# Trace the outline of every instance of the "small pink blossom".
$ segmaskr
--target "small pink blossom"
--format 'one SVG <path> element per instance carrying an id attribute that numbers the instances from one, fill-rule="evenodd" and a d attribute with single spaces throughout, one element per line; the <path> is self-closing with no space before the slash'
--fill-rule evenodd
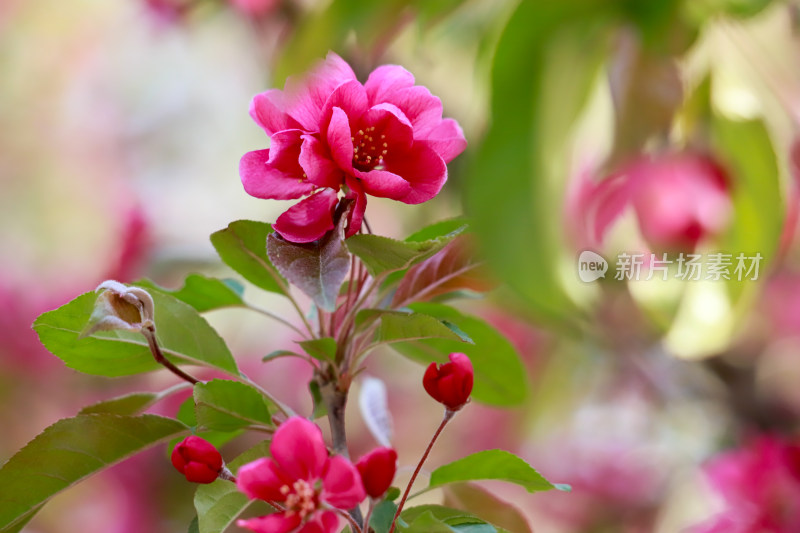
<path id="1" fill-rule="evenodd" d="M 351 236 L 360 229 L 367 203 L 367 195 L 388 198 L 410 204 L 422 203 L 435 197 L 447 180 L 447 164 L 465 149 L 467 143 L 456 120 L 442 118 L 442 103 L 427 88 L 416 85 L 413 75 L 398 65 L 384 65 L 373 71 L 364 84 L 359 82 L 349 65 L 335 54 L 330 53 L 325 61 L 317 66 L 302 80 L 288 79 L 284 90 L 273 89 L 254 96 L 249 113 L 271 138 L 270 148 L 246 153 L 240 162 L 240 175 L 246 192 L 255 197 L 269 199 L 302 199 L 278 218 L 273 228 L 291 242 L 312 242 L 334 227 L 333 214 L 340 190 L 356 202 L 349 218 L 346 236 Z"/>
<path id="2" fill-rule="evenodd" d="M 349 510 L 357 505 L 367 497 L 358 472 L 349 460 L 340 456 L 329 456 L 321 431 L 314 423 L 299 417 L 292 417 L 282 424 L 275 433 L 270 449 L 272 457 L 259 459 L 241 467 L 237 477 L 237 487 L 250 498 L 281 503 L 286 510 L 263 517 L 237 521 L 237 525 L 258 533 L 336 533 L 340 522 L 333 509 Z"/>
<path id="3" fill-rule="evenodd" d="M 774 533 L 793 533 L 800 530 L 800 446 L 772 436 L 762 436 L 746 447 L 721 454 L 712 460 L 706 467 L 706 474 L 713 489 L 724 501 L 725 509 L 705 523 L 692 529 L 692 533 L 759 533 L 768 531 Z"/>
<path id="4" fill-rule="evenodd" d="M 729 180 L 720 166 L 711 158 L 700 154 L 685 152 L 640 157 L 617 172 L 599 182 L 593 180 L 590 173 L 584 172 L 569 195 L 566 213 L 573 225 L 577 222 L 577 237 L 583 247 L 600 245 L 609 228 L 628 207 L 632 208 L 636 216 L 641 234 L 648 244 L 659 250 L 693 250 L 701 240 L 720 234 L 727 226 L 732 210 Z"/>
<path id="5" fill-rule="evenodd" d="M 229 3 L 235 8 L 246 15 L 255 16 L 262 16 L 269 13 L 278 7 L 278 0 L 229 0 Z"/>

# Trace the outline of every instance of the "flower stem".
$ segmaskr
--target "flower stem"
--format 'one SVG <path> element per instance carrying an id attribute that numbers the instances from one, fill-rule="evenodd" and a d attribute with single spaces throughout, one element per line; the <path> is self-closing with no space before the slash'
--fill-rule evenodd
<path id="1" fill-rule="evenodd" d="M 200 381 L 179 368 L 167 359 L 164 355 L 158 344 L 155 333 L 155 328 L 153 325 L 149 325 L 141 330 L 148 342 L 148 345 L 155 360 L 160 364 L 182 379 L 192 384 L 196 384 Z"/>
<path id="2" fill-rule="evenodd" d="M 370 522 L 371 518 L 374 508 L 375 504 L 375 500 L 371 497 L 369 500 L 369 506 L 366 515 L 364 519 L 364 533 L 370 533 Z"/>
<path id="3" fill-rule="evenodd" d="M 425 451 L 415 469 L 401 499 L 394 517 L 392 523 L 389 533 L 393 533 L 395 529 L 397 521 L 402 511 L 404 505 L 409 495 L 411 489 L 417 477 L 435 442 L 441 433 L 445 426 L 456 412 L 446 409 L 442 421 L 430 441 Z"/>

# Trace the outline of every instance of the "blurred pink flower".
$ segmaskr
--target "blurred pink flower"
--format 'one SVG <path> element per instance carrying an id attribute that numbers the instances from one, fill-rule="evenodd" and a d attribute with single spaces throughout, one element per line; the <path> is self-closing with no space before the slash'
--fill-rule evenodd
<path id="1" fill-rule="evenodd" d="M 706 474 L 713 489 L 724 501 L 726 508 L 707 522 L 692 529 L 692 533 L 796 533 L 800 528 L 800 446 L 773 436 L 762 436 L 743 448 L 723 453 L 712 459 L 706 467 Z"/>
<path id="2" fill-rule="evenodd" d="M 284 91 L 273 89 L 255 96 L 249 113 L 271 138 L 271 148 L 247 153 L 240 162 L 240 175 L 246 192 L 255 197 L 269 199 L 303 199 L 280 216 L 273 227 L 282 237 L 294 242 L 312 242 L 333 228 L 333 213 L 341 188 L 347 196 L 356 200 L 348 222 L 347 237 L 360 230 L 368 195 L 393 199 L 409 204 L 422 203 L 436 196 L 447 179 L 447 164 L 465 149 L 466 141 L 459 125 L 453 119 L 442 119 L 442 103 L 427 88 L 415 85 L 414 76 L 400 66 L 384 65 L 373 71 L 364 85 L 359 82 L 349 65 L 335 54 L 329 53 L 325 61 L 312 70 L 303 80 L 288 79 Z"/>
<path id="3" fill-rule="evenodd" d="M 278 6 L 278 0 L 229 0 L 230 4 L 241 12 L 248 15 L 255 16 L 262 16 L 270 12 Z"/>
<path id="4" fill-rule="evenodd" d="M 339 518 L 329 508 L 352 509 L 365 499 L 366 495 L 358 470 L 348 459 L 340 456 L 329 456 L 321 431 L 314 423 L 299 417 L 292 417 L 279 426 L 270 445 L 271 458 L 262 458 L 241 467 L 237 476 L 237 487 L 250 498 L 283 503 L 285 511 L 258 518 L 237 521 L 238 526 L 260 533 L 333 533 L 338 530 Z"/>
<path id="5" fill-rule="evenodd" d="M 630 206 L 634 210 L 642 236 L 653 247 L 660 250 L 693 250 L 702 239 L 719 234 L 727 225 L 731 212 L 729 182 L 723 169 L 709 156 L 686 152 L 648 157 L 641 157 L 599 182 L 595 182 L 587 171 L 582 173 L 567 197 L 566 215 L 576 231 L 580 246 L 600 246 L 611 224 Z"/>

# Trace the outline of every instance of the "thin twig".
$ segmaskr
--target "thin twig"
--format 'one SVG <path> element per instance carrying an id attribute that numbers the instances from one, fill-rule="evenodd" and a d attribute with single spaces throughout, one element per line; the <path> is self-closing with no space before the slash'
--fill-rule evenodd
<path id="1" fill-rule="evenodd" d="M 409 495 L 410 491 L 423 464 L 427 458 L 435 442 L 445 426 L 456 412 L 446 409 L 442 421 L 434 434 L 416 468 L 405 490 L 394 517 L 392 523 L 389 533 L 393 533 L 395 529 L 397 521 L 402 511 L 404 505 Z"/>
<path id="2" fill-rule="evenodd" d="M 196 384 L 200 381 L 179 368 L 167 359 L 164 355 L 158 344 L 155 333 L 155 325 L 150 325 L 143 328 L 141 331 L 147 340 L 151 352 L 156 362 L 160 364 L 182 379 L 192 384 Z"/>

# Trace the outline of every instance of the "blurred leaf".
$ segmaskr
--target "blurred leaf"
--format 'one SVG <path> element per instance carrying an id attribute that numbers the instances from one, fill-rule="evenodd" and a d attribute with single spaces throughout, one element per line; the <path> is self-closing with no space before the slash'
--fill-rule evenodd
<path id="1" fill-rule="evenodd" d="M 267 250 L 270 258 L 284 277 L 312 299 L 319 308 L 328 311 L 334 311 L 339 290 L 349 270 L 350 257 L 343 243 L 343 227 L 347 217 L 342 215 L 336 228 L 317 241 L 305 244 L 292 243 L 275 234 L 270 234 L 267 240 Z"/>
<path id="2" fill-rule="evenodd" d="M 335 339 L 330 337 L 323 337 L 325 338 L 312 339 L 298 342 L 305 352 L 312 357 L 321 361 L 328 361 L 333 362 L 336 358 L 337 344 Z"/>
<path id="3" fill-rule="evenodd" d="M 753 256 L 759 252 L 763 258 L 760 267 L 760 275 L 766 272 L 776 254 L 782 229 L 784 212 L 776 156 L 768 133 L 762 121 L 734 121 L 715 114 L 712 125 L 714 143 L 733 181 L 732 197 L 734 210 L 731 226 L 720 249 L 734 255 L 732 266 L 736 267 L 736 255 L 743 252 L 745 256 Z M 735 276 L 731 275 L 730 289 L 735 302 L 750 281 L 736 281 Z"/>
<path id="4" fill-rule="evenodd" d="M 374 532 L 375 533 L 387 533 L 391 527 L 392 522 L 398 506 L 393 502 L 389 500 L 384 500 L 377 504 L 373 510 L 370 520 L 370 525 Z"/>
<path id="5" fill-rule="evenodd" d="M 375 277 L 396 271 L 405 269 L 431 256 L 440 250 L 454 238 L 455 234 L 447 235 L 430 240 L 405 242 L 381 236 L 369 234 L 360 234 L 350 237 L 346 242 L 347 248 L 363 262 L 371 276 Z"/>
<path id="6" fill-rule="evenodd" d="M 358 327 L 370 323 L 375 319 L 380 320 L 380 326 L 376 335 L 375 342 L 379 344 L 411 341 L 426 339 L 446 339 L 457 342 L 472 343 L 471 339 L 462 337 L 441 321 L 436 318 L 420 313 L 411 313 L 402 311 L 366 309 L 357 314 L 356 323 Z"/>
<path id="7" fill-rule="evenodd" d="M 495 284 L 489 277 L 482 261 L 476 259 L 472 249 L 463 236 L 452 241 L 439 252 L 422 262 L 410 268 L 401 281 L 393 297 L 392 307 L 402 307 L 411 303 L 430 300 L 441 295 L 461 290 L 469 290 L 477 292 L 484 292 L 493 289 Z"/>
<path id="8" fill-rule="evenodd" d="M 79 414 L 94 414 L 101 413 L 121 415 L 134 415 L 143 411 L 152 405 L 160 398 L 156 393 L 144 392 L 137 392 L 102 401 L 85 407 L 80 410 Z"/>
<path id="9" fill-rule="evenodd" d="M 474 368 L 475 376 L 474 388 L 472 396 L 475 400 L 489 405 L 504 406 L 517 405 L 523 402 L 527 394 L 527 385 L 526 372 L 513 345 L 493 327 L 481 319 L 463 314 L 451 307 L 442 304 L 428 303 L 420 303 L 409 306 L 413 310 L 453 324 L 472 338 L 474 345 L 452 340 L 433 339 L 393 344 L 393 348 L 405 356 L 427 365 L 433 361 L 442 363 L 447 361 L 447 355 L 452 352 L 461 352 L 466 354 L 470 359 Z"/>
<path id="10" fill-rule="evenodd" d="M 219 431 L 233 431 L 250 425 L 272 427 L 273 424 L 268 406 L 269 401 L 258 391 L 253 387 L 244 383 L 226 380 L 215 379 L 205 383 L 197 383 L 194 388 L 194 397 L 197 422 L 199 427 Z"/>
<path id="11" fill-rule="evenodd" d="M 239 220 L 229 224 L 227 228 L 213 233 L 210 238 L 212 243 L 222 260 L 230 267 L 256 286 L 265 290 L 282 294 L 286 294 L 288 290 L 288 285 L 272 264 L 267 255 L 267 237 L 273 233 L 272 227 L 267 223 L 245 220 Z"/>
<path id="12" fill-rule="evenodd" d="M 491 125 L 468 172 L 465 198 L 472 229 L 478 236 L 485 256 L 500 275 L 539 318 L 566 325 L 575 319 L 577 310 L 563 289 L 559 269 L 564 239 L 559 195 L 567 175 L 565 143 L 575 119 L 586 101 L 605 52 L 603 33 L 608 31 L 608 20 L 616 15 L 617 3 L 604 0 L 568 0 L 559 2 L 520 2 L 504 29 L 494 56 L 491 80 Z"/>
<path id="13" fill-rule="evenodd" d="M 223 533 L 234 521 L 252 502 L 246 495 L 238 490 L 236 484 L 229 481 L 219 479 L 210 484 L 200 485 L 195 493 L 194 504 L 198 517 L 199 533 Z M 239 456 L 227 465 L 235 475 L 241 466 L 260 458 L 269 456 L 269 442 L 263 441 Z"/>
<path id="14" fill-rule="evenodd" d="M 137 333 L 116 330 L 96 333 L 86 338 L 78 339 L 92 312 L 97 295 L 92 291 L 78 297 L 60 308 L 40 315 L 34 323 L 34 328 L 47 349 L 63 360 L 68 367 L 85 373 L 113 377 L 129 375 L 163 368 L 154 359 L 144 337 Z M 232 374 L 238 374 L 238 370 L 231 354 L 221 337 L 194 308 L 170 296 L 156 291 L 152 295 L 155 305 L 155 321 L 159 343 L 164 353 L 175 363 L 191 363 L 218 368 Z"/>
<path id="15" fill-rule="evenodd" d="M 20 517 L 7 527 L 0 529 L 0 533 L 21 533 L 30 520 L 36 515 L 43 506 L 44 505 L 40 505 L 35 507 Z"/>
<path id="16" fill-rule="evenodd" d="M 262 362 L 266 362 L 282 357 L 288 357 L 292 356 L 297 357 L 303 357 L 303 356 L 295 352 L 288 350 L 276 350 L 266 355 L 262 358 Z"/>
<path id="17" fill-rule="evenodd" d="M 428 511 L 429 512 L 422 513 L 409 523 L 407 527 L 401 527 L 400 530 L 409 533 L 453 533 L 454 529 L 449 526 L 442 520 L 434 516 L 432 512 Z"/>
<path id="18" fill-rule="evenodd" d="M 157 285 L 150 280 L 136 281 L 136 285 L 146 289 L 160 291 L 188 304 L 200 312 L 208 311 L 225 307 L 243 306 L 245 302 L 241 299 L 245 288 L 237 281 L 232 279 L 218 279 L 196 274 L 190 274 L 186 278 L 182 289 L 170 290 Z"/>
<path id="19" fill-rule="evenodd" d="M 200 533 L 199 530 L 199 525 L 198 518 L 196 515 L 192 520 L 190 524 L 188 529 L 188 533 Z"/>
<path id="20" fill-rule="evenodd" d="M 21 520 L 30 519 L 28 513 L 62 491 L 91 475 L 123 460 L 138 452 L 186 432 L 188 428 L 176 420 L 153 415 L 133 417 L 104 414 L 89 414 L 60 420 L 46 429 L 12 457 L 0 469 L 0 529 L 7 528 Z"/>
<path id="21" fill-rule="evenodd" d="M 454 483 L 443 487 L 444 495 L 444 506 L 467 510 L 490 523 L 500 526 L 516 533 L 534 533 L 525 517 L 513 504 L 498 498 L 488 491 L 472 483 Z"/>
<path id="22" fill-rule="evenodd" d="M 371 434 L 380 445 L 391 448 L 392 428 L 392 417 L 388 407 L 387 390 L 385 383 L 379 378 L 368 376 L 362 380 L 359 397 L 359 406 L 362 417 Z"/>
<path id="23" fill-rule="evenodd" d="M 477 480 L 498 480 L 507 481 L 522 486 L 529 492 L 545 491 L 558 488 L 548 481 L 523 460 L 510 452 L 503 450 L 484 450 L 442 466 L 432 472 L 429 484 L 430 488 L 440 486 L 448 483 Z"/>

